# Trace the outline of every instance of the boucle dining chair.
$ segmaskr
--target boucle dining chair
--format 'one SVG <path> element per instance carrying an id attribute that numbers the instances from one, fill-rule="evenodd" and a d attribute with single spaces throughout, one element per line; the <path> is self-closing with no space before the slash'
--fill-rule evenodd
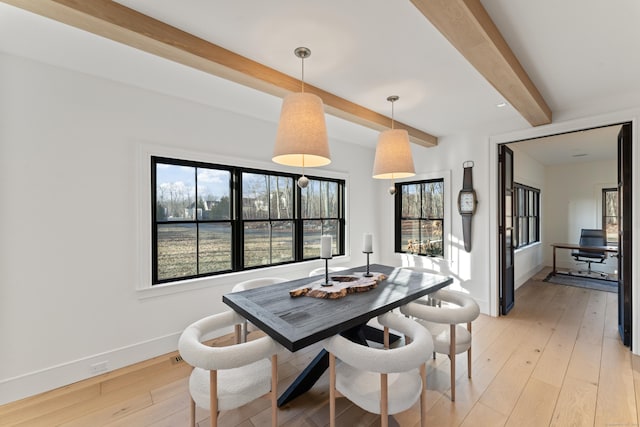
<path id="1" fill-rule="evenodd" d="M 194 368 L 189 379 L 189 389 L 191 397 L 190 412 L 190 426 L 195 427 L 195 406 L 210 410 L 210 426 L 217 427 L 219 411 L 238 408 L 266 394 L 271 398 L 272 426 L 277 426 L 277 353 L 282 347 L 267 335 L 249 342 L 222 347 L 211 347 L 202 343 L 203 338 L 225 335 L 229 328 L 241 323 L 244 319 L 232 310 L 203 318 L 188 326 L 181 335 L 178 347 L 181 358 Z M 214 335 L 217 331 L 221 335 Z"/>
<path id="2" fill-rule="evenodd" d="M 287 281 L 287 279 L 275 277 L 266 277 L 260 278 L 252 279 L 237 283 L 232 289 L 231 293 L 254 289 Z M 247 320 L 244 320 L 241 325 L 238 325 L 236 331 L 236 342 L 246 342 L 249 328 L 256 328 L 249 324 Z"/>
<path id="3" fill-rule="evenodd" d="M 451 401 L 455 401 L 455 369 L 456 365 L 455 360 L 456 355 L 467 351 L 468 378 L 471 378 L 471 347 L 472 343 L 471 322 L 479 316 L 479 306 L 473 298 L 463 292 L 443 289 L 429 295 L 429 299 L 425 297 L 405 305 L 400 308 L 401 313 L 414 318 L 432 334 L 434 345 L 435 353 L 446 354 L 450 358 Z M 430 305 L 433 300 L 438 301 L 438 306 Z M 459 325 L 466 322 L 466 328 Z"/>
<path id="4" fill-rule="evenodd" d="M 420 399 L 421 417 L 421 425 L 424 427 L 426 420 L 426 361 L 434 348 L 431 336 L 420 324 L 408 318 L 389 312 L 378 317 L 378 322 L 384 326 L 386 335 L 389 328 L 399 331 L 412 339 L 409 344 L 391 349 L 367 347 L 353 342 L 339 335 L 326 339 L 323 346 L 329 353 L 330 385 L 330 426 L 335 427 L 336 397 L 340 394 L 364 410 L 381 415 L 381 427 L 387 427 L 389 414 L 394 414 L 407 410 Z M 337 364 L 336 358 L 342 363 Z"/>

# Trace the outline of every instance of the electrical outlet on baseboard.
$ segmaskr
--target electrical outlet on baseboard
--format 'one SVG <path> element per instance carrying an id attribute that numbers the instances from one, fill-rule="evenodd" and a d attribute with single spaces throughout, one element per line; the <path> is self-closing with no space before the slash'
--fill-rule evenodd
<path id="1" fill-rule="evenodd" d="M 108 361 L 107 360 L 99 362 L 89 365 L 89 370 L 90 374 L 94 374 L 92 375 L 103 373 L 108 371 Z"/>

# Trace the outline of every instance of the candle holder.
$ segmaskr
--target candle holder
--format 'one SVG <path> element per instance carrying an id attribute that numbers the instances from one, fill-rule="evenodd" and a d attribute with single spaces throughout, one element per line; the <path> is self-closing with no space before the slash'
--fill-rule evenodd
<path id="1" fill-rule="evenodd" d="M 333 286 L 333 282 L 329 280 L 329 276 L 328 263 L 329 258 L 324 258 L 325 262 L 325 282 L 321 284 L 321 286 L 326 287 L 328 287 Z"/>
<path id="2" fill-rule="evenodd" d="M 374 253 L 372 252 L 366 252 L 364 251 L 362 252 L 366 254 L 367 261 L 366 266 L 366 271 L 364 275 L 364 277 L 372 277 L 373 275 L 374 274 L 370 273 L 370 265 L 369 258 L 371 253 Z"/>

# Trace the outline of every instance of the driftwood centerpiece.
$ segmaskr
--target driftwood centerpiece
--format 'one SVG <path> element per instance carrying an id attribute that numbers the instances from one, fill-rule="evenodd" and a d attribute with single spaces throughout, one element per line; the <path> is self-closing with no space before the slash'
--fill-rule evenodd
<path id="1" fill-rule="evenodd" d="M 362 274 L 344 275 L 330 275 L 330 281 L 334 284 L 331 286 L 323 286 L 325 283 L 324 279 L 315 281 L 298 288 L 289 291 L 291 297 L 308 296 L 317 298 L 334 299 L 342 298 L 348 294 L 368 291 L 377 287 L 378 283 L 388 278 L 384 274 L 372 272 L 372 277 L 366 277 Z"/>

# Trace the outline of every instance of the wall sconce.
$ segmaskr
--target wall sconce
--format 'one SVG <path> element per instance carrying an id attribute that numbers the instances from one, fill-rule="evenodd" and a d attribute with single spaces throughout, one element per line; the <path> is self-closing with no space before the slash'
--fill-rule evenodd
<path id="1" fill-rule="evenodd" d="M 308 180 L 304 175 L 304 168 L 324 166 L 331 163 L 323 104 L 321 99 L 316 95 L 304 92 L 304 59 L 309 57 L 311 53 L 309 49 L 304 47 L 299 47 L 294 50 L 295 55 L 301 59 L 302 65 L 302 89 L 300 93 L 293 93 L 286 96 L 283 101 L 272 161 L 284 165 L 302 167 L 302 176 L 298 181 L 298 185 L 304 189 L 308 184 Z"/>

